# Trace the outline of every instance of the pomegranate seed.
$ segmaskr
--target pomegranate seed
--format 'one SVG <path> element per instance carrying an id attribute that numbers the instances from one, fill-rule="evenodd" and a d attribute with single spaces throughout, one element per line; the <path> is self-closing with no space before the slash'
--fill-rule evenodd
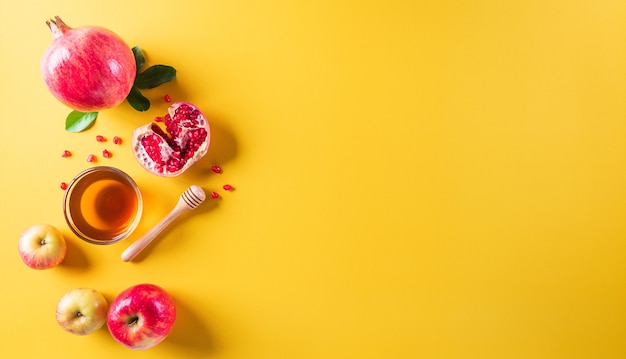
<path id="1" fill-rule="evenodd" d="M 104 149 L 102 153 L 103 155 L 103 157 L 107 158 L 111 158 L 112 156 L 111 152 L 105 149 Z"/>
<path id="2" fill-rule="evenodd" d="M 64 150 L 62 154 L 62 157 L 67 158 L 65 157 L 69 157 L 71 156 L 71 152 L 67 150 Z"/>
<path id="3" fill-rule="evenodd" d="M 222 171 L 220 166 L 215 165 L 211 167 L 211 170 L 216 173 L 221 173 Z"/>
<path id="4" fill-rule="evenodd" d="M 233 187 L 231 185 L 227 184 L 226 183 L 223 187 L 224 190 L 228 191 L 233 190 Z"/>
<path id="5" fill-rule="evenodd" d="M 167 93 L 164 97 L 165 102 L 171 102 L 172 100 L 171 98 Z"/>
<path id="6" fill-rule="evenodd" d="M 159 116 L 156 116 L 154 120 L 156 122 L 163 122 L 163 118 Z"/>
<path id="7" fill-rule="evenodd" d="M 117 145 L 121 144 L 122 141 L 120 137 L 116 136 L 114 136 L 113 139 L 113 143 Z"/>
<path id="8" fill-rule="evenodd" d="M 105 142 L 106 140 L 106 138 L 104 136 L 98 135 L 97 134 L 96 139 L 99 142 Z"/>
<path id="9" fill-rule="evenodd" d="M 61 182 L 60 187 L 62 190 L 66 190 L 68 186 L 69 185 L 65 182 Z"/>
<path id="10" fill-rule="evenodd" d="M 96 157 L 92 154 L 90 154 L 87 158 L 87 162 L 94 162 L 96 161 Z"/>
<path id="11" fill-rule="evenodd" d="M 210 196 L 214 199 L 215 199 L 219 198 L 219 194 L 218 193 L 213 191 L 214 192 L 211 192 Z"/>

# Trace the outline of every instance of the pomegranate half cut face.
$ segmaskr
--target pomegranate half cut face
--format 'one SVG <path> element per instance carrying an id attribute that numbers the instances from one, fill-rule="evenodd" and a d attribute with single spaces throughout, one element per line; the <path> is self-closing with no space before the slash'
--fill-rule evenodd
<path id="1" fill-rule="evenodd" d="M 132 136 L 132 150 L 135 157 L 142 167 L 156 175 L 166 177 L 179 176 L 207 153 L 210 141 L 210 128 L 207 120 L 203 113 L 193 104 L 185 102 L 177 102 L 168 107 L 168 113 L 164 116 L 162 121 L 163 127 L 156 122 L 150 123 L 135 129 Z"/>

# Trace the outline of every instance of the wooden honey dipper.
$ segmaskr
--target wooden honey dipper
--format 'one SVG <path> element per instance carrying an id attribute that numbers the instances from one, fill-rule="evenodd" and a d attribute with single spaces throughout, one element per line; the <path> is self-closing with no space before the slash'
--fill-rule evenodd
<path id="1" fill-rule="evenodd" d="M 144 249 L 165 229 L 180 215 L 183 213 L 196 208 L 206 199 L 206 195 L 203 189 L 196 185 L 192 185 L 182 193 L 176 205 L 169 214 L 168 214 L 145 234 L 126 249 L 121 256 L 122 261 L 127 262 L 132 260 Z"/>

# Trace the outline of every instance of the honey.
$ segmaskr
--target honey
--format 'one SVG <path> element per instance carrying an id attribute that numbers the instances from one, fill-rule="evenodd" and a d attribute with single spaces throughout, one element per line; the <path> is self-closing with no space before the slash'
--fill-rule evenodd
<path id="1" fill-rule="evenodd" d="M 80 174 L 71 182 L 66 192 L 64 203 L 65 214 L 71 229 L 81 238 L 93 243 L 106 244 L 115 242 L 128 236 L 135 228 L 141 214 L 141 195 L 134 181 L 125 173 L 115 168 L 102 166 L 95 167 Z"/>

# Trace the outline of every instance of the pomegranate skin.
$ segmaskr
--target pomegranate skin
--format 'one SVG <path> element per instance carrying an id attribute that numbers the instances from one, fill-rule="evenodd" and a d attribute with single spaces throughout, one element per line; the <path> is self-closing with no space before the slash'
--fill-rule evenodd
<path id="1" fill-rule="evenodd" d="M 125 100 L 133 85 L 136 74 L 136 66 L 134 56 L 129 46 L 115 33 L 105 28 L 92 26 L 75 28 L 68 27 L 58 16 L 47 22 L 53 36 L 53 41 L 44 53 L 40 65 L 41 75 L 47 87 L 54 97 L 72 109 L 83 112 L 93 112 L 115 107 Z"/>

